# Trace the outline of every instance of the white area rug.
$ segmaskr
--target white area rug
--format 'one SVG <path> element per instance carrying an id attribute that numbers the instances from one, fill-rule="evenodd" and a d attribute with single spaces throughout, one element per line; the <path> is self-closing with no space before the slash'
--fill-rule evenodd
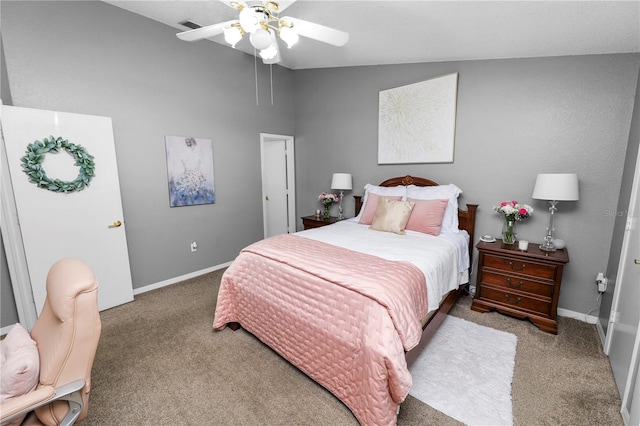
<path id="1" fill-rule="evenodd" d="M 515 360 L 517 337 L 513 334 L 486 327 L 455 317 L 447 316 L 435 335 L 410 368 L 413 379 L 413 386 L 410 394 L 423 402 L 457 420 L 471 426 L 500 426 L 513 424 L 511 389 Z"/>

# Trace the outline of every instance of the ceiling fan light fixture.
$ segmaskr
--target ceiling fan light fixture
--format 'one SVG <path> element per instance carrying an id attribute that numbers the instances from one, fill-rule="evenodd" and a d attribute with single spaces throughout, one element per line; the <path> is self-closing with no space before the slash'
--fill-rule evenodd
<path id="1" fill-rule="evenodd" d="M 298 41 L 299 37 L 297 33 L 294 29 L 289 26 L 285 24 L 284 26 L 280 25 L 279 32 L 280 38 L 286 43 L 288 48 L 292 48 Z"/>
<path id="2" fill-rule="evenodd" d="M 240 11 L 239 16 L 239 21 L 242 28 L 245 32 L 251 33 L 259 28 L 260 28 L 260 19 L 259 15 L 253 8 L 249 7 L 245 7 Z"/>
<path id="3" fill-rule="evenodd" d="M 230 26 L 224 30 L 224 37 L 226 42 L 230 44 L 234 49 L 237 43 L 243 38 L 244 32 L 238 23 L 235 23 Z"/>
<path id="4" fill-rule="evenodd" d="M 308 38 L 339 47 L 347 43 L 350 35 L 346 32 L 290 16 L 280 18 L 278 14 L 296 0 L 286 1 L 284 7 L 280 7 L 277 0 L 219 0 L 238 12 L 238 19 L 218 23 L 181 32 L 176 35 L 180 40 L 193 41 L 212 38 L 224 34 L 225 41 L 234 48 L 242 39 L 246 33 L 250 33 L 249 40 L 255 51 L 259 52 L 265 64 L 276 64 L 282 60 L 278 39 L 280 37 L 289 49 L 296 45 L 300 37 Z"/>
<path id="5" fill-rule="evenodd" d="M 271 34 L 266 29 L 260 28 L 250 34 L 250 42 L 256 49 L 260 50 L 264 50 L 270 47 L 272 44 Z"/>
<path id="6" fill-rule="evenodd" d="M 265 9 L 271 13 L 274 13 L 279 11 L 279 5 L 277 2 L 273 1 L 266 1 L 264 4 Z"/>
<path id="7" fill-rule="evenodd" d="M 265 60 L 269 60 L 274 58 L 278 53 L 278 51 L 274 44 L 272 44 L 268 47 L 260 51 L 260 57 Z"/>

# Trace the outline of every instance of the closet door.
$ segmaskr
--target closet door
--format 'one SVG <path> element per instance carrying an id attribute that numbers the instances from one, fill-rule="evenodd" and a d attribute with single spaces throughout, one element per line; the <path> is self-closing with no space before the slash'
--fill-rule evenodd
<path id="1" fill-rule="evenodd" d="M 640 299 L 640 236 L 639 227 L 640 197 L 638 193 L 640 189 L 640 152 L 639 154 L 631 194 L 631 198 L 627 215 L 625 230 L 611 313 L 605 346 L 609 348 L 608 353 L 614 375 L 622 400 L 622 414 L 625 419 L 629 418 L 635 390 L 638 365 L 638 350 L 639 342 L 638 330 L 640 319 L 639 303 Z"/>

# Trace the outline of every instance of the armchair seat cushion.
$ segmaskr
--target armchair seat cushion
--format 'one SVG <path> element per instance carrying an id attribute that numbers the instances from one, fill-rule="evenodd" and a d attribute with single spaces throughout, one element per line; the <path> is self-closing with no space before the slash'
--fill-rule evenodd
<path id="1" fill-rule="evenodd" d="M 0 404 L 15 397 L 23 395 L 32 391 L 36 388 L 39 380 L 39 355 L 36 343 L 25 329 L 20 324 L 16 324 L 9 332 L 5 338 L 0 344 Z M 21 423 L 22 419 L 19 418 L 7 424 L 16 425 Z"/>

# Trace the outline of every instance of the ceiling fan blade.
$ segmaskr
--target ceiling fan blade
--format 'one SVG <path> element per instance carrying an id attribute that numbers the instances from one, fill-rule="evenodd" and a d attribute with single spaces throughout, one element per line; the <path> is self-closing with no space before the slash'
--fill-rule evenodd
<path id="1" fill-rule="evenodd" d="M 349 34 L 346 32 L 296 18 L 290 17 L 283 17 L 281 20 L 293 23 L 293 29 L 301 36 L 313 39 L 340 47 L 347 43 L 349 39 Z"/>
<path id="2" fill-rule="evenodd" d="M 282 12 L 283 11 L 287 8 L 289 7 L 297 1 L 295 0 L 282 0 L 277 2 L 279 6 L 278 11 L 278 12 Z"/>
<path id="3" fill-rule="evenodd" d="M 212 37 L 223 33 L 225 28 L 235 22 L 235 20 L 228 21 L 216 24 L 210 25 L 176 34 L 179 39 L 186 41 L 195 41 Z"/>

